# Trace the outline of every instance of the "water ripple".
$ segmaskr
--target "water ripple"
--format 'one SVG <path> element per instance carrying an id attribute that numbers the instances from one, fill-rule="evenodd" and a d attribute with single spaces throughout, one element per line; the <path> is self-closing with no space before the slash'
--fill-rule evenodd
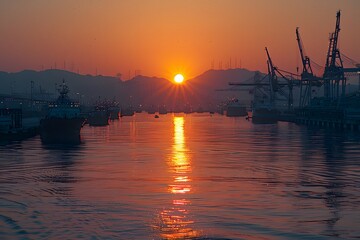
<path id="1" fill-rule="evenodd" d="M 241 118 L 228 118 L 217 115 L 211 117 L 207 114 L 175 115 L 167 114 L 155 120 L 152 115 L 138 114 L 133 117 L 123 118 L 105 127 L 93 127 L 85 126 L 82 130 L 82 142 L 78 145 L 43 145 L 39 137 L 0 145 L 0 235 L 2 239 L 189 239 L 197 240 L 276 239 L 304 239 L 359 238 L 360 184 L 360 137 L 354 133 L 322 129 L 310 128 L 289 123 L 281 123 L 269 125 L 255 125 Z"/>

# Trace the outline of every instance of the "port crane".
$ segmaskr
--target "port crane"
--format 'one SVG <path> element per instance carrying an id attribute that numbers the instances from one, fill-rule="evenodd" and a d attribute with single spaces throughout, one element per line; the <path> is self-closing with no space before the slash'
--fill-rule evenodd
<path id="1" fill-rule="evenodd" d="M 322 77 L 318 77 L 313 73 L 310 59 L 305 53 L 301 38 L 300 37 L 299 28 L 296 28 L 296 37 L 300 53 L 302 64 L 302 71 L 300 75 L 281 70 L 274 65 L 267 48 L 266 47 L 268 73 L 263 79 L 254 79 L 254 83 L 236 83 L 230 82 L 229 85 L 236 86 L 252 86 L 254 93 L 254 99 L 260 96 L 261 101 L 267 100 L 271 105 L 275 104 L 275 100 L 287 100 L 287 105 L 290 110 L 293 106 L 293 86 L 300 87 L 300 99 L 299 103 L 300 107 L 305 107 L 311 103 L 313 87 L 320 87 L 324 86 L 324 98 L 331 100 L 337 100 L 339 101 L 345 97 L 346 91 L 346 76 L 353 74 L 359 74 L 359 92 L 360 90 L 360 64 L 341 53 L 338 47 L 338 41 L 340 29 L 340 11 L 338 11 L 336 17 L 335 31 L 330 34 L 329 44 L 324 72 Z M 343 64 L 342 56 L 355 66 L 351 68 L 345 68 Z M 286 77 L 283 73 L 289 74 Z M 300 77 L 300 80 L 293 77 Z M 341 96 L 340 93 L 340 86 L 341 88 Z"/>
<path id="2" fill-rule="evenodd" d="M 293 90 L 294 84 L 298 86 L 300 82 L 297 80 L 293 78 L 293 76 L 298 74 L 291 73 L 280 69 L 275 66 L 274 65 L 270 56 L 269 52 L 267 48 L 265 48 L 268 59 L 267 61 L 268 65 L 268 72 L 270 83 L 270 89 L 274 96 L 273 95 L 273 100 L 287 100 L 288 111 L 289 109 L 290 111 L 293 107 Z M 286 81 L 285 82 L 281 84 L 278 79 L 278 78 L 277 74 L 279 74 L 282 79 Z M 289 77 L 284 75 L 283 73 L 291 74 L 290 75 Z M 287 89 L 285 88 L 283 87 L 287 87 Z"/>
<path id="3" fill-rule="evenodd" d="M 355 68 L 344 68 L 343 64 L 342 55 L 338 47 L 338 41 L 340 29 L 340 18 L 342 12 L 338 11 L 336 17 L 335 31 L 330 34 L 329 43 L 324 73 L 323 75 L 324 87 L 324 97 L 332 99 L 339 99 L 340 95 L 340 82 L 341 84 L 341 97 L 344 97 L 346 93 L 346 80 L 345 73 L 360 73 L 360 66 L 358 63 Z"/>
<path id="4" fill-rule="evenodd" d="M 322 83 L 319 78 L 314 75 L 311 65 L 311 63 L 310 59 L 305 53 L 302 41 L 300 37 L 299 29 L 297 26 L 296 31 L 296 38 L 298 45 L 299 50 L 302 64 L 302 71 L 300 75 L 301 76 L 300 87 L 300 99 L 299 103 L 300 107 L 303 107 L 310 103 L 310 102 L 312 95 L 312 87 L 315 86 L 319 87 L 323 84 Z"/>
<path id="5" fill-rule="evenodd" d="M 263 103 L 266 101 L 271 108 L 275 108 L 276 101 L 287 101 L 288 110 L 291 110 L 293 107 L 293 86 L 301 84 L 300 82 L 293 78 L 295 74 L 281 70 L 274 65 L 271 57 L 267 48 L 265 48 L 267 59 L 268 74 L 261 78 L 260 74 L 255 74 L 253 83 L 242 83 L 230 82 L 229 85 L 232 86 L 244 86 L 253 87 L 254 99 L 255 101 L 259 101 Z M 282 72 L 290 74 L 290 77 L 285 76 Z M 278 74 L 280 77 L 279 79 Z"/>
<path id="6" fill-rule="evenodd" d="M 344 75 L 343 66 L 343 62 L 341 58 L 340 51 L 338 48 L 338 40 L 340 29 L 340 11 L 338 11 L 336 17 L 336 23 L 334 32 L 330 34 L 329 43 L 326 61 L 325 68 L 323 76 L 324 84 L 324 97 L 332 99 L 340 97 L 339 93 L 340 81 L 342 86 L 342 96 L 345 96 L 346 79 Z"/>

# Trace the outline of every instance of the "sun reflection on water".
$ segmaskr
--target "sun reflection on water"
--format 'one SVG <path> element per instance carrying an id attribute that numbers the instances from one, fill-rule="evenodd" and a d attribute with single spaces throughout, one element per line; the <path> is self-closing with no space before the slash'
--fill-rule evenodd
<path id="1" fill-rule="evenodd" d="M 174 197 L 171 203 L 171 207 L 163 210 L 160 214 L 160 234 L 163 239 L 189 239 L 197 237 L 199 235 L 197 231 L 193 230 L 192 226 L 195 222 L 190 219 L 188 207 L 191 203 L 191 201 L 185 198 L 187 194 L 191 192 L 192 188 L 190 183 L 192 181 L 190 177 L 191 169 L 191 162 L 187 153 L 188 151 L 186 147 L 184 128 L 184 117 L 174 117 L 173 121 L 174 125 L 174 133 L 171 157 L 168 162 L 170 172 L 173 172 L 173 181 L 168 186 L 169 193 Z"/>

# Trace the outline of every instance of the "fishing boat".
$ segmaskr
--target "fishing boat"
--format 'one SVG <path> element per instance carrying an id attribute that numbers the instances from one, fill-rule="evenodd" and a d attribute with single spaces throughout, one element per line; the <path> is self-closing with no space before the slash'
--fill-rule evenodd
<path id="1" fill-rule="evenodd" d="M 80 131 L 85 121 L 84 116 L 82 118 L 79 104 L 70 100 L 69 96 L 68 98 L 69 89 L 64 80 L 62 86 L 58 90 L 60 95 L 55 102 L 51 102 L 48 107 L 48 111 L 46 117 L 40 121 L 40 132 L 41 140 L 46 143 L 50 142 L 69 143 L 76 142 L 80 142 Z"/>

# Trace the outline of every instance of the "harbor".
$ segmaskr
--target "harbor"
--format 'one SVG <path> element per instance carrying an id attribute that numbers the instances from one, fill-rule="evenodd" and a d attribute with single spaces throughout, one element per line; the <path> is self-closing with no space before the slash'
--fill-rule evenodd
<path id="1" fill-rule="evenodd" d="M 337 1 L 333 0 L 302 1 L 265 0 L 243 1 L 226 0 L 118 1 L 0 1 L 1 28 L 0 61 L 0 240 L 46 240 L 50 239 L 89 240 L 297 240 L 360 239 L 360 31 L 360 0 Z"/>
<path id="2" fill-rule="evenodd" d="M 275 123 L 278 121 L 285 121 L 314 126 L 354 130 L 359 130 L 360 118 L 359 120 L 360 104 L 360 90 L 351 93 L 347 93 L 347 78 L 350 76 L 358 75 L 360 87 L 360 64 L 349 57 L 342 54 L 338 47 L 338 41 L 340 30 L 340 21 L 341 13 L 339 10 L 336 15 L 336 20 L 335 31 L 330 34 L 327 56 L 323 74 L 320 78 L 313 73 L 310 59 L 305 53 L 303 44 L 299 32 L 299 28 L 296 28 L 296 38 L 298 45 L 302 66 L 302 73 L 293 73 L 279 68 L 274 64 L 267 47 L 265 49 L 267 57 L 268 74 L 263 76 L 259 74 L 255 75 L 248 83 L 242 83 L 230 82 L 229 86 L 249 87 L 253 93 L 252 109 L 253 113 L 251 117 L 257 123 Z M 346 58 L 354 66 L 349 68 L 345 67 L 342 58 Z M 314 92 L 323 92 L 323 97 L 313 96 Z M 298 100 L 295 102 L 294 93 L 297 89 Z"/>

